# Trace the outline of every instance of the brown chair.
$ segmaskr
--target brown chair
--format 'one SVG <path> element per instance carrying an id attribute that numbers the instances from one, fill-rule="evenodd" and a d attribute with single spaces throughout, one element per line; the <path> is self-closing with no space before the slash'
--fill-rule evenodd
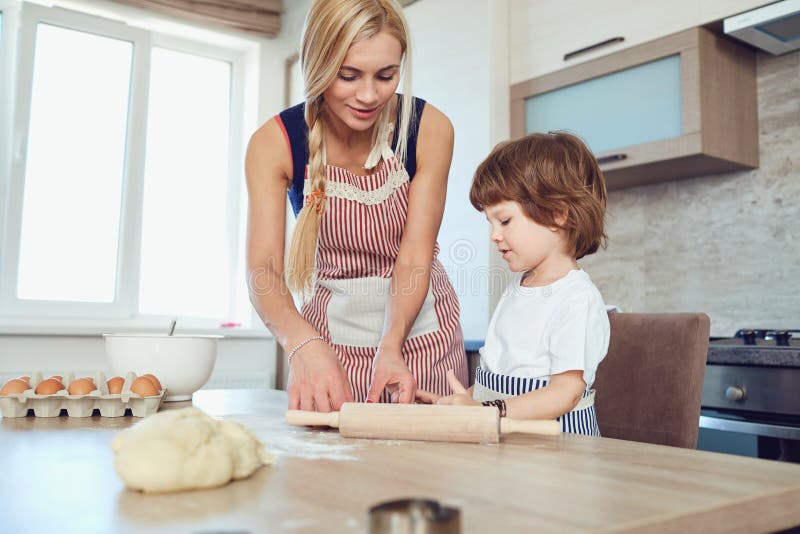
<path id="1" fill-rule="evenodd" d="M 610 313 L 609 317 L 611 333 L 608 354 L 598 367 L 594 385 L 596 414 L 601 434 L 606 437 L 696 449 L 698 435 L 701 398 L 707 355 L 710 326 L 709 316 L 701 313 L 659 314 L 639 313 Z"/>

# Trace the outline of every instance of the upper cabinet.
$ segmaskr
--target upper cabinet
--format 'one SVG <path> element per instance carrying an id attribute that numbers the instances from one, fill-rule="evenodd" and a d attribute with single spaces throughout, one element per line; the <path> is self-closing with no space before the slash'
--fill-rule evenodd
<path id="1" fill-rule="evenodd" d="M 512 84 L 585 62 L 674 33 L 717 20 L 769 3 L 769 0 L 671 0 L 667 2 L 650 2 L 639 0 L 510 0 L 510 79 Z"/>
<path id="2" fill-rule="evenodd" d="M 547 73 L 574 65 L 694 26 L 696 18 L 698 0 L 672 0 L 667 3 L 636 0 L 510 0 L 510 48 L 511 52 L 510 77 L 512 84 Z"/>
<path id="3" fill-rule="evenodd" d="M 533 132 L 569 130 L 581 136 L 595 154 L 611 189 L 674 179 L 756 167 L 758 160 L 755 53 L 747 47 L 704 28 L 698 27 L 654 40 L 512 85 L 510 91 L 511 133 L 514 138 Z"/>

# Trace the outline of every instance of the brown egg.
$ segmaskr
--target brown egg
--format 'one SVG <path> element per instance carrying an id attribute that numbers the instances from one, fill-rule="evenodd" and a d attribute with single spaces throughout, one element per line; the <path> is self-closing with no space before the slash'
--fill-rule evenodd
<path id="1" fill-rule="evenodd" d="M 85 395 L 97 389 L 92 379 L 90 378 L 82 378 L 74 380 L 69 386 L 68 391 L 69 395 Z"/>
<path id="2" fill-rule="evenodd" d="M 142 376 L 135 379 L 131 385 L 131 391 L 138 394 L 143 397 L 156 396 L 160 393 L 149 379 Z"/>
<path id="3" fill-rule="evenodd" d="M 158 391 L 160 391 L 163 389 L 161 384 L 159 380 L 153 375 L 149 373 L 145 374 L 141 376 L 148 379 L 151 381 Z"/>
<path id="4" fill-rule="evenodd" d="M 63 381 L 63 377 L 60 375 L 54 375 L 50 377 L 49 378 L 49 379 L 53 379 L 59 382 L 61 382 Z"/>
<path id="5" fill-rule="evenodd" d="M 27 384 L 30 385 L 30 377 L 28 376 L 20 376 L 22 377 L 18 377 L 18 379 L 23 381 Z"/>
<path id="6" fill-rule="evenodd" d="M 24 381 L 20 379 L 9 379 L 0 389 L 0 396 L 6 396 L 17 393 L 21 393 L 28 389 L 29 389 L 29 385 Z"/>
<path id="7" fill-rule="evenodd" d="M 50 395 L 64 389 L 63 384 L 59 381 L 52 378 L 44 380 L 38 384 L 35 390 L 36 394 L 46 395 Z"/>
<path id="8" fill-rule="evenodd" d="M 108 389 L 110 394 L 117 394 L 121 393 L 124 382 L 124 378 L 118 376 L 117 377 L 113 377 L 107 381 Z"/>

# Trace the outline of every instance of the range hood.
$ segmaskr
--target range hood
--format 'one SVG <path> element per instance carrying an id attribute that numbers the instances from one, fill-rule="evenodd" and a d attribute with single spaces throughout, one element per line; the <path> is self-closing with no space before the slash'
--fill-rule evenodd
<path id="1" fill-rule="evenodd" d="M 724 32 L 758 48 L 778 55 L 800 49 L 800 0 L 784 0 L 756 9 L 724 19 Z"/>

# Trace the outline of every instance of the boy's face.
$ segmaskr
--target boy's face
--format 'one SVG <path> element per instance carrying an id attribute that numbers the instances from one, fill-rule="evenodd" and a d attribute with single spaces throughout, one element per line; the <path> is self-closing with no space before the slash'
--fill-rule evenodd
<path id="1" fill-rule="evenodd" d="M 564 251 L 564 241 L 559 227 L 547 227 L 539 224 L 526 215 L 519 203 L 512 201 L 505 201 L 485 208 L 484 214 L 491 226 L 491 237 L 512 272 L 522 272 L 534 269 L 541 270 L 551 264 L 560 263 L 569 257 Z"/>

